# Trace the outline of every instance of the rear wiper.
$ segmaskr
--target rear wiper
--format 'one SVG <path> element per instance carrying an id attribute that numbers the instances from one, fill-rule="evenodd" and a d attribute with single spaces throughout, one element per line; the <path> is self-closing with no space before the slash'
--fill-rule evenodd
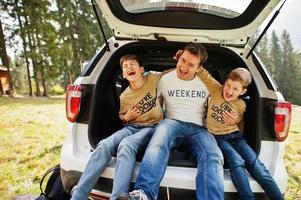
<path id="1" fill-rule="evenodd" d="M 104 30 L 101 23 L 97 10 L 95 4 L 95 0 L 91 0 L 91 1 L 93 8 L 95 14 L 99 25 L 105 42 L 106 43 L 106 47 L 107 51 L 110 51 L 109 45 L 107 39 L 105 35 Z"/>
<path id="2" fill-rule="evenodd" d="M 285 0 L 280 7 L 274 14 L 272 18 L 271 18 L 269 22 L 263 31 L 258 38 L 249 52 L 246 57 L 246 59 L 249 57 L 257 45 L 260 41 L 261 39 L 264 35 L 270 26 L 276 18 L 280 12 L 280 11 L 282 8 L 286 1 L 287 0 Z"/>

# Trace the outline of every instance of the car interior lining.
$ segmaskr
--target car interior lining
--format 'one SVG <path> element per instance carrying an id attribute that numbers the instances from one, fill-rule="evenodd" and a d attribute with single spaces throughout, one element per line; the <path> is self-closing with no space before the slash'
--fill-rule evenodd
<path id="1" fill-rule="evenodd" d="M 92 146 L 95 147 L 99 141 L 109 136 L 124 126 L 118 116 L 119 106 L 119 96 L 129 83 L 121 77 L 121 69 L 119 65 L 119 59 L 122 55 L 129 54 L 136 54 L 141 60 L 145 68 L 145 71 L 154 71 L 158 72 L 175 67 L 176 63 L 173 57 L 178 49 L 182 49 L 184 44 L 178 44 L 162 45 L 156 43 L 145 44 L 135 43 L 126 48 L 121 49 L 113 55 L 111 60 L 105 67 L 103 72 L 99 78 L 95 88 L 91 113 L 89 131 L 89 140 Z M 228 73 L 235 67 L 246 67 L 246 64 L 235 54 L 229 50 L 221 47 L 206 46 L 209 56 L 209 57 L 204 66 L 220 83 L 223 83 L 226 78 Z M 244 117 L 244 135 L 251 147 L 255 150 L 256 144 L 258 137 L 253 137 L 256 132 L 256 120 L 250 120 L 256 117 L 255 101 L 252 99 L 255 99 L 257 95 L 255 85 L 252 83 L 249 87 L 247 93 L 242 97 L 245 101 L 247 105 L 247 110 Z M 172 150 L 169 161 L 169 166 L 196 167 L 195 159 L 191 157 L 184 143 L 178 148 Z M 138 161 L 140 161 L 144 152 L 140 152 L 137 157 Z"/>

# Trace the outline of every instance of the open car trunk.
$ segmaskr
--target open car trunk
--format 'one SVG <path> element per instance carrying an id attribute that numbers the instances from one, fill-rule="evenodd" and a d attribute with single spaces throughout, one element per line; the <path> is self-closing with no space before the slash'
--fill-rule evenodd
<path id="1" fill-rule="evenodd" d="M 103 70 L 95 86 L 93 95 L 90 119 L 89 124 L 89 141 L 94 148 L 99 141 L 109 136 L 124 126 L 118 116 L 119 106 L 119 96 L 123 90 L 127 87 L 128 83 L 121 77 L 121 69 L 119 65 L 119 59 L 122 55 L 129 54 L 136 54 L 141 60 L 144 66 L 146 72 L 153 71 L 158 72 L 175 67 L 176 63 L 173 57 L 178 49 L 182 49 L 186 44 L 181 43 L 143 42 L 132 42 L 120 48 L 114 54 Z M 210 45 L 205 45 L 209 54 L 209 58 L 205 64 L 205 68 L 222 84 L 229 73 L 234 67 L 246 67 L 246 65 L 240 57 L 229 49 L 223 47 Z M 248 92 L 242 97 L 245 101 L 247 105 L 247 109 L 244 118 L 244 135 L 251 147 L 258 153 L 260 149 L 260 131 L 258 131 L 258 122 L 256 119 L 259 107 L 258 93 L 255 84 L 252 82 L 248 88 Z M 187 151 L 184 144 L 178 148 L 172 150 L 170 157 L 169 165 L 175 166 L 196 167 L 196 162 Z M 141 160 L 143 152 L 138 155 L 137 159 Z"/>

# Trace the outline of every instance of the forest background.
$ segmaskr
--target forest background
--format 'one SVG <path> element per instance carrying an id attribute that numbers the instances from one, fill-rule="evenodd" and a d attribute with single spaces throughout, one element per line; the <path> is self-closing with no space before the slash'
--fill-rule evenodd
<path id="1" fill-rule="evenodd" d="M 67 85 L 72 83 L 80 73 L 81 69 L 84 65 L 95 53 L 102 45 L 104 41 L 99 25 L 94 14 L 90 1 L 82 0 L 42 0 L 38 1 L 20 0 L 0 0 L 0 7 L 1 11 L 0 20 L 0 54 L 3 66 L 8 68 L 10 73 L 11 93 L 22 95 L 37 96 L 45 96 L 63 94 Z M 294 104 L 301 105 L 301 58 L 301 54 L 294 47 L 291 41 L 290 35 L 285 29 L 280 35 L 273 30 L 269 38 L 266 33 L 257 46 L 255 50 L 266 65 L 279 87 L 286 100 L 290 101 Z M 101 20 L 107 38 L 113 35 L 102 17 Z M 259 35 L 257 33 L 250 41 L 251 46 Z M 13 53 L 13 55 L 8 55 L 7 51 Z M 101 11 L 98 12 L 101 17 Z"/>

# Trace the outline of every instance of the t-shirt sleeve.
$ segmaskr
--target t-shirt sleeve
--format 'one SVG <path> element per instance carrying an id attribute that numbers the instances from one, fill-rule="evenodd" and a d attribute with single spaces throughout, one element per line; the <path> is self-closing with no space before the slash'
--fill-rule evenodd
<path id="1" fill-rule="evenodd" d="M 240 100 L 238 107 L 238 111 L 237 111 L 239 115 L 240 119 L 240 121 L 243 121 L 245 110 L 246 112 L 246 103 L 242 100 Z"/>
<path id="2" fill-rule="evenodd" d="M 162 98 L 162 90 L 164 82 L 163 79 L 160 79 L 157 86 L 157 94 L 158 98 Z"/>
<path id="3" fill-rule="evenodd" d="M 238 113 L 240 117 L 240 122 L 238 123 L 238 127 L 242 135 L 244 132 L 244 114 L 246 110 L 246 105 L 244 101 L 242 99 L 240 105 L 238 109 Z"/>
<path id="4" fill-rule="evenodd" d="M 124 116 L 125 115 L 128 109 L 128 106 L 125 98 L 123 94 L 121 94 L 120 97 L 120 101 L 119 116 L 122 121 Z"/>
<path id="5" fill-rule="evenodd" d="M 202 67 L 198 73 L 197 74 L 198 77 L 203 81 L 207 88 L 210 94 L 212 94 L 216 91 L 222 86 L 218 81 L 214 79 L 208 71 Z"/>

